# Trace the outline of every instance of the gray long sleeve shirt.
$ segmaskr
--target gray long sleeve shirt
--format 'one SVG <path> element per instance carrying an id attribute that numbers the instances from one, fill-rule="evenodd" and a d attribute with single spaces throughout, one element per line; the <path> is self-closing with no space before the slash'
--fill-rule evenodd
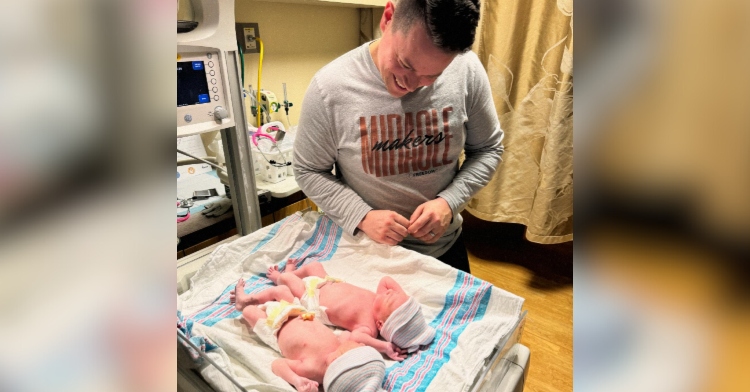
<path id="1" fill-rule="evenodd" d="M 462 219 L 459 213 L 477 191 L 489 182 L 501 159 L 503 133 L 500 127 L 491 94 L 488 78 L 475 53 L 469 52 L 458 55 L 434 83 L 399 98 L 390 95 L 370 54 L 368 43 L 345 54 L 322 68 L 313 78 L 304 98 L 294 148 L 293 166 L 296 179 L 303 192 L 348 233 L 354 234 L 359 223 L 370 210 L 393 210 L 408 219 L 421 203 L 440 197 L 447 201 L 455 217 L 443 236 L 435 244 L 426 244 L 410 236 L 399 244 L 405 247 L 437 258 L 450 248 L 460 234 Z M 459 155 L 465 149 L 465 160 L 459 170 Z M 335 165 L 336 175 L 331 173 Z"/>

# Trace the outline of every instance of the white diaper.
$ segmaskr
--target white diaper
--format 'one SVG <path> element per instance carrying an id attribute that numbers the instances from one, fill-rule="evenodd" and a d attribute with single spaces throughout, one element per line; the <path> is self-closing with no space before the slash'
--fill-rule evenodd
<path id="1" fill-rule="evenodd" d="M 342 280 L 328 276 L 325 278 L 321 278 L 317 276 L 310 276 L 302 279 L 305 285 L 305 291 L 300 299 L 300 303 L 309 311 L 314 313 L 317 318 L 326 325 L 333 325 L 328 318 L 326 312 L 327 308 L 320 305 L 320 290 L 317 286 L 324 282 L 342 282 Z"/>
<path id="2" fill-rule="evenodd" d="M 253 330 L 260 338 L 264 342 L 277 351 L 280 352 L 277 340 L 279 331 L 286 321 L 292 318 L 309 313 L 300 303 L 299 299 L 295 298 L 293 304 L 283 300 L 279 302 L 271 301 L 257 307 L 266 312 L 267 317 L 258 320 Z"/>

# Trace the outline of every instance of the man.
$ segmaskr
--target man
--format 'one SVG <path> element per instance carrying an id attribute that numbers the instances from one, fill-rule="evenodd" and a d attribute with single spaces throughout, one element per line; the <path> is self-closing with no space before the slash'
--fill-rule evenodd
<path id="1" fill-rule="evenodd" d="M 387 2 L 380 24 L 382 38 L 355 49 L 333 61 L 315 74 L 304 99 L 295 146 L 294 167 L 296 179 L 303 192 L 351 235 L 361 230 L 378 243 L 402 246 L 434 257 L 456 268 L 469 272 L 469 262 L 461 236 L 461 211 L 476 192 L 489 182 L 500 161 L 503 133 L 499 125 L 486 73 L 475 54 L 467 51 L 472 45 L 479 16 L 479 0 L 399 0 L 397 4 Z M 465 161 L 459 170 L 458 162 L 461 150 L 465 150 Z"/>

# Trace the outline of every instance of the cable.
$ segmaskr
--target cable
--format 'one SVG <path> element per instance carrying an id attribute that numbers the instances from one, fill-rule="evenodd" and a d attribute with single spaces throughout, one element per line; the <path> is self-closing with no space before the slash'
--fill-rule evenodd
<path id="1" fill-rule="evenodd" d="M 187 208 L 187 212 L 185 216 L 178 216 L 177 219 L 177 223 L 180 223 L 185 221 L 189 219 L 190 217 L 190 209 L 189 207 L 185 207 Z M 180 206 L 180 202 L 178 200 L 177 204 L 178 208 Z"/>
<path id="2" fill-rule="evenodd" d="M 242 47 L 242 46 L 238 41 L 238 48 L 240 56 L 241 64 L 241 76 L 242 86 L 244 86 L 245 76 L 245 68 L 244 55 Z"/>
<path id="3" fill-rule="evenodd" d="M 261 94 L 262 66 L 264 55 L 264 46 L 263 42 L 260 38 L 256 36 L 255 39 L 259 44 L 259 57 L 258 70 L 257 101 L 257 106 L 256 114 L 258 133 L 261 128 L 262 113 Z M 288 161 L 284 163 L 278 163 L 273 160 L 268 160 L 262 150 L 259 147 L 258 149 L 261 153 L 266 161 L 270 164 L 275 167 L 285 167 L 291 164 Z M 276 146 L 277 150 L 281 153 L 283 159 L 286 161 L 285 157 L 278 146 Z M 269 114 L 269 120 L 270 118 L 270 112 Z"/>
<path id="4" fill-rule="evenodd" d="M 177 149 L 178 154 L 179 153 L 195 159 L 211 166 L 219 170 L 224 170 L 224 168 L 220 166 L 201 158 L 195 156 L 183 151 L 179 149 Z"/>
<path id="5" fill-rule="evenodd" d="M 288 112 L 288 108 L 286 108 L 286 116 L 288 124 L 290 128 L 291 129 L 293 125 L 292 125 Z"/>
<path id="6" fill-rule="evenodd" d="M 262 109 L 261 100 L 261 83 L 262 69 L 262 65 L 264 54 L 264 48 L 263 41 L 259 37 L 255 37 L 256 41 L 258 41 L 259 45 L 259 52 L 260 56 L 259 57 L 258 74 L 257 97 L 257 128 L 260 129 L 261 127 L 261 107 Z"/>

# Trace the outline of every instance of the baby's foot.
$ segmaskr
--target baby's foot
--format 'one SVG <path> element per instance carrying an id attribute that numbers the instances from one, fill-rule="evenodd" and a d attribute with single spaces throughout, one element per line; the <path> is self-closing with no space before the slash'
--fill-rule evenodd
<path id="1" fill-rule="evenodd" d="M 269 279 L 276 284 L 278 284 L 278 280 L 281 274 L 279 270 L 277 265 L 273 265 L 268 268 L 267 273 L 267 278 Z"/>
<path id="2" fill-rule="evenodd" d="M 235 304 L 236 302 L 236 296 L 235 294 L 236 288 L 235 286 L 235 290 L 231 291 L 229 295 L 229 303 L 231 304 Z"/>
<path id="3" fill-rule="evenodd" d="M 290 273 L 295 271 L 296 269 L 297 271 L 297 267 L 295 263 L 287 263 L 285 270 L 285 272 L 290 272 Z"/>
<path id="4" fill-rule="evenodd" d="M 246 306 L 251 305 L 255 302 L 253 296 L 244 292 L 245 282 L 241 277 L 236 286 L 234 291 L 230 292 L 230 303 L 234 303 L 235 307 L 238 311 L 242 311 Z"/>

